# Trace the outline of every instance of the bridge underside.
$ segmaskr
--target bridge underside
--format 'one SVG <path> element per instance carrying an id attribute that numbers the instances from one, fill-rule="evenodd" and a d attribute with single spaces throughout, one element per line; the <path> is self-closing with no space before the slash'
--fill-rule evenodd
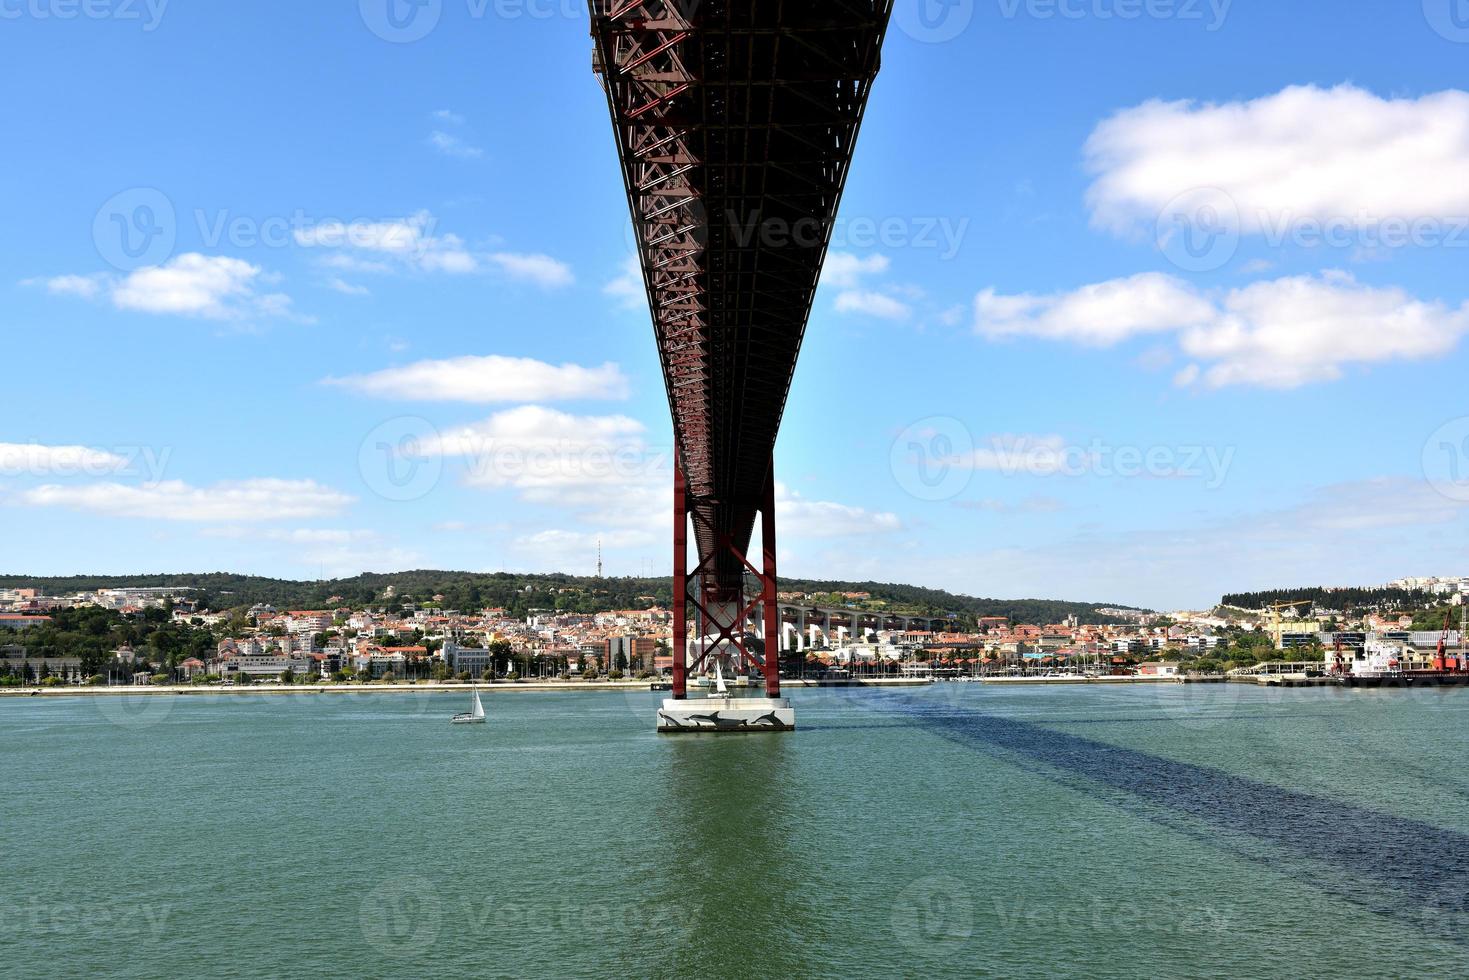
<path id="1" fill-rule="evenodd" d="M 745 604 L 748 548 L 757 512 L 772 520 L 772 453 L 860 124 L 894 0 L 590 0 L 596 64 L 607 93 L 674 425 L 680 479 L 675 506 L 691 519 L 698 558 L 691 581 L 703 615 Z M 774 592 L 773 539 L 767 566 L 756 573 L 760 593 Z M 767 678 L 773 677 L 774 655 L 762 659 Z M 743 621 L 712 625 L 736 632 Z"/>

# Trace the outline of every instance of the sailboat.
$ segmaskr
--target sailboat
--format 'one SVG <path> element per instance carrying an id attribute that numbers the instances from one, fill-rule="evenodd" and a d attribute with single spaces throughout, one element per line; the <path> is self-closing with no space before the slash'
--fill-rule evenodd
<path id="1" fill-rule="evenodd" d="M 471 711 L 454 715 L 451 720 L 451 724 L 486 724 L 486 714 L 476 687 L 472 692 Z"/>

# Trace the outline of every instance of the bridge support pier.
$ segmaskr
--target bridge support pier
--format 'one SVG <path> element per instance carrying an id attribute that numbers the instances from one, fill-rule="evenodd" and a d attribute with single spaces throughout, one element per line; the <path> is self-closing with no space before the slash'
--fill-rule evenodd
<path id="1" fill-rule="evenodd" d="M 709 669 L 714 658 L 737 657 L 744 668 L 755 667 L 761 672 L 767 697 L 780 697 L 779 662 L 780 613 L 777 604 L 776 534 L 773 475 L 768 480 L 759 512 L 762 528 L 762 568 L 758 569 L 726 538 L 720 540 L 716 551 L 702 557 L 697 567 L 687 570 L 688 521 L 695 514 L 689 504 L 686 480 L 676 463 L 674 515 L 674 646 L 687 645 L 689 605 L 695 610 L 695 652 L 691 658 L 674 658 L 674 697 L 686 697 L 689 672 Z M 742 581 L 730 586 L 717 581 L 711 569 L 721 554 L 731 556 L 758 580 L 759 588 L 753 597 L 747 595 Z M 758 654 L 747 645 L 746 626 L 758 607 L 762 632 L 766 638 Z"/>

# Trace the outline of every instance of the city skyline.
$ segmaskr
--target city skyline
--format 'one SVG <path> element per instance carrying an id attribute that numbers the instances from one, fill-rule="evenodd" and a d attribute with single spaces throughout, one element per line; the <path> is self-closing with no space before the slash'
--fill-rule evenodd
<path id="1" fill-rule="evenodd" d="M 1452 568 L 1465 540 L 1469 422 L 1456 402 L 1469 314 L 1460 249 L 1469 247 L 1469 95 L 1456 87 L 1465 40 L 1417 5 L 1355 14 L 1318 1 L 1279 9 L 1177 4 L 1171 16 L 1048 15 L 1040 4 L 951 4 L 937 20 L 896 13 L 777 450 L 783 573 L 804 578 L 904 582 L 978 595 L 1126 601 L 1154 608 L 1200 607 L 1225 593 L 1311 582 L 1387 581 L 1415 568 Z M 4 75 L 16 89 L 43 64 L 67 63 L 77 84 L 9 113 L 18 153 L 7 195 L 17 234 L 5 236 L 5 323 L 12 341 L 65 372 L 12 371 L 0 459 L 9 574 L 233 571 L 305 579 L 419 567 L 588 573 L 603 550 L 609 574 L 666 574 L 670 480 L 667 402 L 632 257 L 631 234 L 580 6 L 445 6 L 421 38 L 400 35 L 350 5 L 323 11 L 272 4 L 248 12 L 163 6 L 152 20 L 17 17 Z M 1384 44 L 1416 53 L 1411 63 L 1377 57 Z"/>

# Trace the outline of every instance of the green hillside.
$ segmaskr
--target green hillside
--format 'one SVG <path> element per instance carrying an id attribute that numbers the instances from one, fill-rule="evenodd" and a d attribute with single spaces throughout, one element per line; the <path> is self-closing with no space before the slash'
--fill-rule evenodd
<path id="1" fill-rule="evenodd" d="M 197 589 L 210 609 L 224 610 L 264 603 L 283 609 L 317 608 L 332 605 L 390 604 L 407 600 L 423 603 L 441 595 L 443 608 L 466 610 L 501 606 L 517 617 L 532 609 L 590 612 L 645 606 L 650 599 L 666 606 L 672 602 L 671 578 L 598 578 L 553 574 L 479 573 L 421 570 L 386 574 L 365 574 L 341 580 L 303 582 L 224 573 L 109 576 L 42 577 L 19 575 L 0 576 L 0 588 L 36 588 L 50 595 L 124 587 L 185 587 Z M 1051 623 L 1075 614 L 1083 623 L 1113 622 L 1094 610 L 1116 603 L 1086 603 L 1039 599 L 1010 600 L 974 597 L 902 584 L 781 579 L 782 592 L 824 593 L 869 592 L 873 600 L 859 604 L 868 608 L 938 615 L 956 612 L 964 625 L 981 616 L 1004 616 L 1018 622 Z"/>

